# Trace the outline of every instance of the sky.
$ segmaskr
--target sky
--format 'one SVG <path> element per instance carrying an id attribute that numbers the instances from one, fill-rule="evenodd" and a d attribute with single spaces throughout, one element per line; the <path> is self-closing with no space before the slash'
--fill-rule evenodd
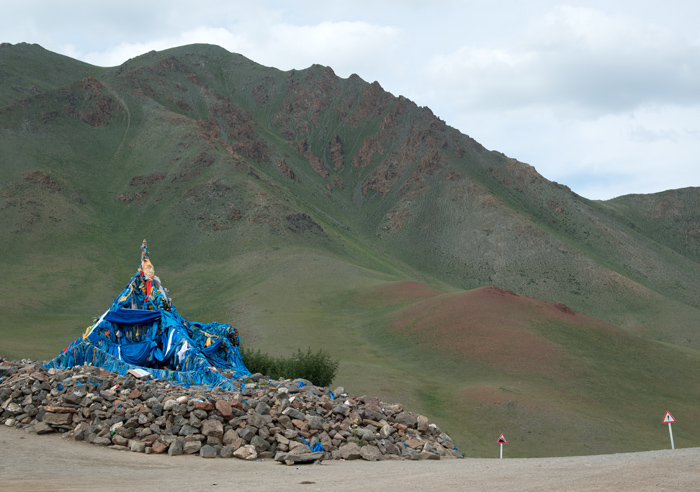
<path id="1" fill-rule="evenodd" d="M 575 192 L 590 199 L 608 199 L 632 193 L 649 193 L 700 185 L 700 3 L 696 0 L 614 0 L 596 1 L 504 0 L 386 0 L 321 1 L 213 0 L 123 1 L 47 0 L 1 1 L 0 42 L 38 44 L 49 50 L 99 66 L 115 66 L 143 53 L 194 43 L 215 44 L 264 65 L 284 70 L 303 69 L 315 64 L 330 66 L 343 79 L 355 73 L 368 82 L 378 81 L 385 90 L 430 108 L 443 121 L 488 147 L 533 166 L 546 178 L 568 186 Z"/>

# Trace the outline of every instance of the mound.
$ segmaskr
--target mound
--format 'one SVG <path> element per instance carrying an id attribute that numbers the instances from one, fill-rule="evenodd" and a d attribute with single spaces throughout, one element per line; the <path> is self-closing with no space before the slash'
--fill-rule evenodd
<path id="1" fill-rule="evenodd" d="M 584 325 L 605 325 L 599 321 L 577 313 L 561 303 L 552 303 L 520 295 L 493 286 L 468 291 L 431 297 L 401 310 L 394 314 L 390 324 L 390 330 L 410 337 L 418 343 L 432 350 L 446 353 L 463 361 L 475 362 L 500 371 L 536 374 L 545 376 L 570 377 L 567 367 L 568 356 L 560 346 L 538 333 L 534 327 L 543 322 L 552 321 L 563 321 Z M 618 330 L 610 325 L 610 330 Z"/>

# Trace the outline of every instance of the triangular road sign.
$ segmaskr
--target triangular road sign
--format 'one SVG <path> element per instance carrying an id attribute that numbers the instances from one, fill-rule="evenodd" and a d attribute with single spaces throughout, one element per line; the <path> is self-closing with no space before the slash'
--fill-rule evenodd
<path id="1" fill-rule="evenodd" d="M 663 419 L 663 423 L 674 423 L 676 422 L 674 418 L 670 413 L 671 412 L 667 411 Z"/>
<path id="2" fill-rule="evenodd" d="M 507 442 L 503 434 L 501 434 L 497 442 L 498 443 L 503 444 L 507 444 Z"/>

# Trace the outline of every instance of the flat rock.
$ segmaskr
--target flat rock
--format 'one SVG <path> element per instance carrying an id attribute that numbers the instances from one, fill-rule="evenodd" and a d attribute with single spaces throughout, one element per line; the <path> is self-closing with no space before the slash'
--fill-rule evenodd
<path id="1" fill-rule="evenodd" d="M 378 447 L 371 445 L 366 445 L 361 447 L 360 452 L 361 458 L 367 461 L 378 461 L 382 455 L 382 454 Z"/>
<path id="2" fill-rule="evenodd" d="M 344 445 L 339 448 L 339 452 L 340 458 L 347 460 L 361 459 L 361 449 L 359 445 L 355 443 L 349 443 Z"/>
<path id="3" fill-rule="evenodd" d="M 247 460 L 251 461 L 257 459 L 257 453 L 254 446 L 250 445 L 246 445 L 241 447 L 234 451 L 233 456 L 240 459 Z"/>
<path id="4" fill-rule="evenodd" d="M 321 461 L 324 457 L 324 452 L 313 452 L 298 454 L 280 452 L 274 456 L 274 460 L 278 462 L 283 462 L 288 465 L 304 463 L 313 463 L 317 461 Z"/>

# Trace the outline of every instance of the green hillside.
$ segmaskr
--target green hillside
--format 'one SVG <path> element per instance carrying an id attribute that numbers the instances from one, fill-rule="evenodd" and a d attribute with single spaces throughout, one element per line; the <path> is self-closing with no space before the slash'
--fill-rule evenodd
<path id="1" fill-rule="evenodd" d="M 520 444 L 513 457 L 654 449 L 666 445 L 659 421 L 668 408 L 680 422 L 692 422 L 697 401 L 694 385 L 700 339 L 699 187 L 593 202 L 544 177 L 531 166 L 490 150 L 445 124 L 429 110 L 353 76 L 344 80 L 322 65 L 283 73 L 211 45 L 193 45 L 145 54 L 112 68 L 93 67 L 29 44 L 0 46 L 0 251 L 1 355 L 50 359 L 105 310 L 137 268 L 140 242 L 146 237 L 155 267 L 183 317 L 232 323 L 240 329 L 243 344 L 280 356 L 309 346 L 323 348 L 342 361 L 336 383 L 353 392 L 399 401 L 432 417 L 471 455 L 487 456 L 501 431 Z M 551 351 L 557 363 L 511 345 L 522 337 Z M 691 423 L 677 440 L 679 446 L 697 445 Z M 472 344 L 441 346 L 435 341 L 449 335 Z M 506 304 L 507 297 L 478 295 L 511 290 L 520 303 Z M 512 365 L 498 363 L 508 346 Z M 454 320 L 451 335 L 439 331 Z M 556 313 L 575 311 L 574 321 Z"/>

